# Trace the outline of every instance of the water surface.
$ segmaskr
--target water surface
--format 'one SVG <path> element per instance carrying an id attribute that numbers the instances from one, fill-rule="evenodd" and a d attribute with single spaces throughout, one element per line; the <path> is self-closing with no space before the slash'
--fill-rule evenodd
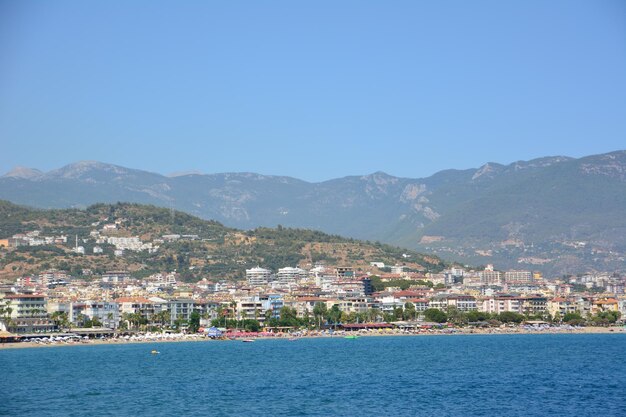
<path id="1" fill-rule="evenodd" d="M 0 415 L 40 416 L 129 415 L 161 416 L 182 415 L 258 415 L 277 416 L 380 415 L 409 416 L 422 415 L 445 416 L 542 416 L 547 415 L 626 416 L 626 334 L 594 334 L 590 335 L 497 335 L 394 337 L 364 337 L 354 340 L 331 338 L 289 340 L 259 340 L 254 343 L 227 341 L 81 346 L 0 350 Z M 151 349 L 159 349 L 160 355 L 151 355 Z"/>

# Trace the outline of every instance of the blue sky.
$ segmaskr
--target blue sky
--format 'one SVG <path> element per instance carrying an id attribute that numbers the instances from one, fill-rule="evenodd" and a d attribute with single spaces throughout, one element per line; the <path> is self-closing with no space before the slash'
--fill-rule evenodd
<path id="1" fill-rule="evenodd" d="M 622 1 L 314 1 L 219 2 L 215 1 L 148 1 L 70 2 L 0 1 L 0 172 L 19 164 L 48 171 L 78 160 L 96 160 L 162 173 L 197 170 L 207 173 L 245 171 L 291 176 L 312 181 L 380 171 L 403 177 L 425 177 L 443 169 L 477 167 L 488 161 L 505 163 L 550 155 L 582 156 L 626 148 L 626 4 Z"/>

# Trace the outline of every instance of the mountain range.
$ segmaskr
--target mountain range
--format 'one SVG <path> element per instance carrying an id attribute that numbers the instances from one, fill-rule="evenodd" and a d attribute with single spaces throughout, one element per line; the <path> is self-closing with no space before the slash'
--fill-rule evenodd
<path id="1" fill-rule="evenodd" d="M 82 208 L 95 203 L 133 202 L 177 209 L 205 219 L 213 219 L 231 227 L 249 229 L 262 226 L 273 227 L 279 225 L 317 230 L 360 239 L 374 240 L 437 254 L 443 258 L 477 265 L 491 263 L 502 269 L 529 269 L 551 274 L 564 274 L 625 269 L 626 237 L 626 150 L 575 159 L 563 156 L 549 157 L 509 164 L 488 163 L 476 169 L 442 171 L 426 178 L 399 178 L 380 172 L 362 176 L 352 176 L 316 183 L 312 183 L 289 177 L 242 173 L 203 174 L 185 173 L 169 176 L 92 161 L 77 162 L 49 172 L 19 167 L 0 177 L 0 199 L 40 208 Z"/>

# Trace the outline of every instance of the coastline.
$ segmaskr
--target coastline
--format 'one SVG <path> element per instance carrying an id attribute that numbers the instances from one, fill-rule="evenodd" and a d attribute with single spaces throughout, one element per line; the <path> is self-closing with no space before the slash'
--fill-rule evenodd
<path id="1" fill-rule="evenodd" d="M 528 335 L 555 334 L 626 334 L 626 327 L 591 327 L 569 329 L 542 329 L 532 330 L 517 328 L 463 329 L 447 329 L 418 332 L 387 331 L 383 332 L 351 332 L 339 331 L 332 334 L 321 333 L 313 334 L 306 334 L 296 337 L 297 339 L 304 338 L 343 338 L 348 335 L 355 335 L 359 337 L 398 337 L 451 336 L 498 335 L 516 335 L 523 334 Z M 131 344 L 175 343 L 194 342 L 208 342 L 241 341 L 246 337 L 239 337 L 231 339 L 213 339 L 200 335 L 184 335 L 176 338 L 150 338 L 130 340 L 121 338 L 99 339 L 84 340 L 76 342 L 37 342 L 33 341 L 21 342 L 0 343 L 0 351 L 4 350 L 30 348 L 50 348 L 68 346 L 124 345 Z M 287 334 L 274 336 L 250 336 L 255 340 L 265 340 L 280 339 L 287 340 L 294 336 Z"/>

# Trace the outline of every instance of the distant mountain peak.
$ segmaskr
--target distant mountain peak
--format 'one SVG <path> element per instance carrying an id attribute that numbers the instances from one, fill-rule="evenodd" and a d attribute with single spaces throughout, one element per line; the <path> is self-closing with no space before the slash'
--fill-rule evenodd
<path id="1" fill-rule="evenodd" d="M 85 160 L 72 163 L 58 169 L 51 171 L 46 174 L 47 177 L 70 179 L 79 179 L 84 177 L 90 173 L 95 171 L 106 172 L 120 175 L 123 174 L 127 174 L 135 170 L 120 166 L 91 160 Z"/>
<path id="2" fill-rule="evenodd" d="M 166 176 L 170 178 L 174 178 L 178 177 L 194 175 L 204 175 L 204 173 L 198 170 L 189 170 L 187 171 L 178 171 L 167 174 Z"/>
<path id="3" fill-rule="evenodd" d="M 383 182 L 390 181 L 394 181 L 398 179 L 398 177 L 396 177 L 385 172 L 381 171 L 376 171 L 376 172 L 366 175 L 362 176 L 361 178 L 365 180 L 371 180 L 376 182 L 383 181 Z"/>
<path id="4" fill-rule="evenodd" d="M 580 168 L 583 173 L 601 175 L 622 181 L 626 181 L 626 151 L 616 151 L 610 153 L 586 157 L 582 159 Z"/>
<path id="5" fill-rule="evenodd" d="M 485 164 L 476 171 L 472 178 L 473 181 L 478 179 L 482 177 L 483 178 L 491 178 L 500 171 L 503 167 L 502 165 L 496 163 L 490 162 Z"/>
<path id="6" fill-rule="evenodd" d="M 556 164 L 573 160 L 574 158 L 569 157 L 565 156 L 548 156 L 534 159 L 527 161 L 518 161 L 510 165 L 516 170 L 530 168 L 542 168 L 551 166 Z"/>
<path id="7" fill-rule="evenodd" d="M 130 171 L 134 169 L 124 167 L 122 166 L 108 163 L 92 160 L 83 160 L 67 165 L 66 168 L 81 169 L 86 169 L 84 170 L 93 169 L 103 170 L 124 171 Z"/>
<path id="8" fill-rule="evenodd" d="M 17 166 L 3 176 L 9 178 L 30 179 L 28 180 L 33 179 L 42 176 L 43 172 L 39 170 L 22 166 Z"/>

